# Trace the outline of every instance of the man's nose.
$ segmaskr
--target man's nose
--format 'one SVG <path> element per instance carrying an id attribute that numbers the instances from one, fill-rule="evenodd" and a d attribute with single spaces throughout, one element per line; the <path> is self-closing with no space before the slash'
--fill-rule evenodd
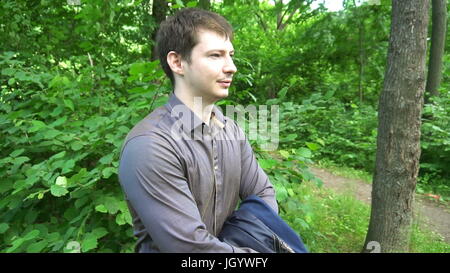
<path id="1" fill-rule="evenodd" d="M 234 63 L 232 58 L 230 56 L 229 59 L 228 57 L 224 66 L 224 68 L 223 68 L 225 73 L 229 73 L 233 74 L 237 72 L 237 68 Z"/>

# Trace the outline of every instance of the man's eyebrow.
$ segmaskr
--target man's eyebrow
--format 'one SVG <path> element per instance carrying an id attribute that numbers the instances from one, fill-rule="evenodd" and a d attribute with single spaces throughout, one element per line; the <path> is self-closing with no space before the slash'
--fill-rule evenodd
<path id="1" fill-rule="evenodd" d="M 226 50 L 222 49 L 213 49 L 206 52 L 208 53 L 216 51 L 223 53 L 228 52 Z M 229 52 L 231 53 L 235 53 L 234 49 Z"/>

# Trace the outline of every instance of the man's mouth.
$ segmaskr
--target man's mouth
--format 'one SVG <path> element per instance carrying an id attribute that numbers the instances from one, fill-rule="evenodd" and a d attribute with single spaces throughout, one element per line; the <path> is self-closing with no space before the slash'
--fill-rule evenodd
<path id="1" fill-rule="evenodd" d="M 232 80 L 221 80 L 223 81 L 218 81 L 219 85 L 222 87 L 228 88 L 231 84 Z"/>

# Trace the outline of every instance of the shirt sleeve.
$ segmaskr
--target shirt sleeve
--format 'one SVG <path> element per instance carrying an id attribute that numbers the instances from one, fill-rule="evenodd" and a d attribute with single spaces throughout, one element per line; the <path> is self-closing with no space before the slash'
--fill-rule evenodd
<path id="1" fill-rule="evenodd" d="M 252 148 L 245 135 L 242 129 L 236 124 L 238 131 L 241 147 L 241 173 L 240 196 L 241 200 L 243 200 L 250 195 L 254 194 L 262 199 L 273 209 L 278 213 L 278 207 L 275 195 L 275 190 L 268 177 L 257 161 Z"/>
<path id="2" fill-rule="evenodd" d="M 194 198 L 189 190 L 188 183 L 184 174 L 182 162 L 167 140 L 162 137 L 153 136 L 138 136 L 128 141 L 123 150 L 121 157 L 119 169 L 119 177 L 121 185 L 129 202 L 152 239 L 157 245 L 161 252 L 180 252 L 184 253 L 193 252 L 256 252 L 248 248 L 238 248 L 223 242 L 208 232 L 206 227 L 202 220 Z"/>

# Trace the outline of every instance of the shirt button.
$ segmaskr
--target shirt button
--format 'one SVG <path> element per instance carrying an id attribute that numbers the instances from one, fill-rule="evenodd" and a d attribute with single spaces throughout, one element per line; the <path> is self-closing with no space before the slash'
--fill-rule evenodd
<path id="1" fill-rule="evenodd" d="M 217 170 L 218 168 L 218 166 L 215 166 L 214 169 Z"/>

